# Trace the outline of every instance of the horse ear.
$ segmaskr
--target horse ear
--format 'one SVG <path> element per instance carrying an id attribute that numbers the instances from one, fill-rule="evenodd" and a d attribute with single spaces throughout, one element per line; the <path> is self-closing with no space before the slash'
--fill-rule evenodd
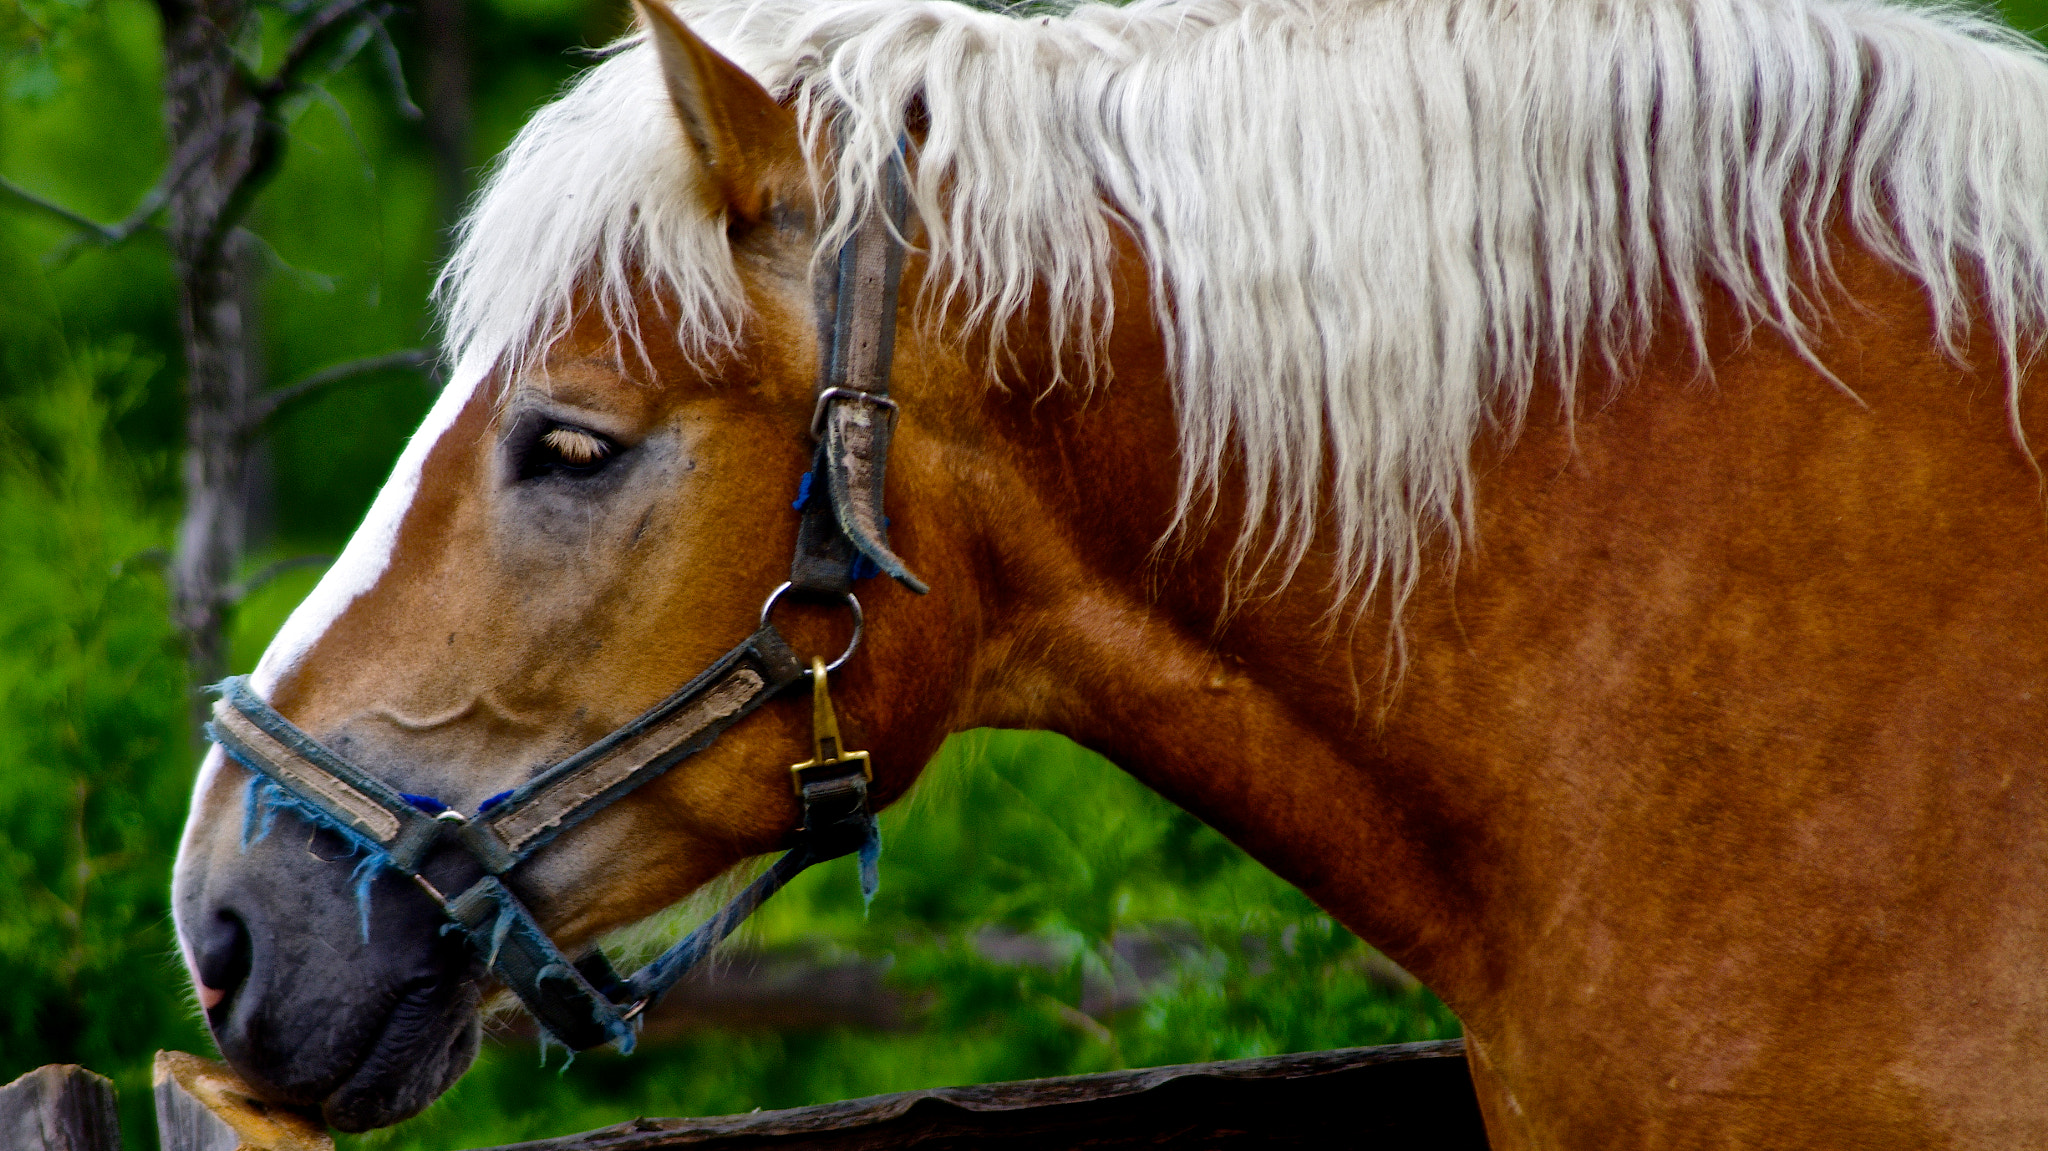
<path id="1" fill-rule="evenodd" d="M 660 0 L 633 0 L 658 54 L 665 83 L 686 138 L 710 174 L 712 188 L 736 218 L 760 223 L 783 192 L 803 188 L 803 166 L 799 134 L 795 114 L 775 101 L 759 82 L 696 35 Z"/>

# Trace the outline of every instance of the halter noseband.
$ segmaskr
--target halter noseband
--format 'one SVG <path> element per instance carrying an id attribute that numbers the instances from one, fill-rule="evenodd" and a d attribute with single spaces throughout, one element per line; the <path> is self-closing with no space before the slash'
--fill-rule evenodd
<path id="1" fill-rule="evenodd" d="M 641 716 L 466 816 L 428 797 L 403 794 L 303 732 L 259 697 L 244 676 L 222 682 L 208 735 L 253 774 L 251 810 L 267 787 L 282 805 L 341 834 L 370 855 L 366 864 L 406 874 L 435 900 L 496 976 L 519 997 L 548 1033 L 575 1051 L 614 1041 L 629 1052 L 636 1036 L 632 1021 L 778 889 L 812 864 L 860 851 L 864 886 L 871 887 L 877 836 L 866 753 L 841 749 L 824 682 L 860 641 L 862 617 L 851 583 L 879 569 L 921 594 L 927 589 L 889 548 L 881 493 L 897 404 L 887 396 L 908 199 L 900 149 L 884 173 L 880 211 L 870 212 L 843 244 L 818 296 L 822 361 L 811 428 L 817 447 L 796 505 L 802 514 L 790 579 L 768 596 L 757 631 Z M 639 971 L 622 978 L 598 948 L 571 962 L 505 881 L 512 870 L 562 833 L 711 744 L 731 726 L 807 677 L 813 682 L 816 755 L 791 769 L 803 816 L 791 848 L 720 911 Z M 801 663 L 769 619 L 777 600 L 791 591 L 848 603 L 856 623 L 854 639 L 837 661 Z M 467 886 L 448 897 L 422 872 L 466 855 Z"/>

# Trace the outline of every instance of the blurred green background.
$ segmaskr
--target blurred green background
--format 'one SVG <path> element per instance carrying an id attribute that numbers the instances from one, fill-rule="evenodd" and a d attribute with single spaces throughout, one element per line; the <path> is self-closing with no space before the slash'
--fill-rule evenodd
<path id="1" fill-rule="evenodd" d="M 883 890 L 864 915 L 850 861 L 814 870 L 776 900 L 744 930 L 729 975 L 765 970 L 788 1006 L 791 979 L 819 981 L 820 1012 L 701 1010 L 661 1024 L 633 1057 L 591 1053 L 546 1067 L 517 1018 L 499 1018 L 476 1068 L 445 1098 L 416 1120 L 342 1145 L 439 1151 L 585 1130 L 642 1115 L 735 1114 L 904 1089 L 1457 1035 L 1458 1023 L 1435 999 L 1214 833 L 1091 754 L 1051 736 L 976 731 L 952 739 L 911 799 L 884 816 Z M 160 239 L 145 233 L 113 248 L 80 242 L 62 221 L 0 193 L 0 1083 L 47 1062 L 79 1062 L 116 1079 L 130 1148 L 156 1147 L 147 1069 L 159 1047 L 212 1053 L 175 952 L 166 905 L 169 869 L 198 755 L 184 728 L 189 684 L 166 611 L 163 563 L 178 511 L 182 387 L 170 263 Z M 360 60 L 293 104 L 289 152 L 247 221 L 267 251 L 260 306 L 265 375 L 279 385 L 335 363 L 430 341 L 425 296 L 443 243 L 447 196 L 422 126 L 400 116 L 379 72 Z M 164 158 L 156 9 L 137 0 L 0 0 L 0 176 L 103 221 L 121 218 L 153 183 Z M 264 499 L 247 569 L 340 548 L 433 396 L 420 374 L 392 370 L 332 389 L 288 411 L 269 433 Z M 624 0 L 475 0 L 466 10 L 474 126 L 465 163 L 476 169 L 627 20 Z M 234 670 L 246 670 L 319 569 L 285 574 L 244 601 L 235 623 Z M 417 97 L 422 36 L 403 11 L 390 23 Z M 266 6 L 260 46 L 274 52 L 292 13 Z"/>
<path id="2" fill-rule="evenodd" d="M 517 1019 L 500 1018 L 474 1071 L 420 1118 L 342 1145 L 439 1151 L 572 1132 L 644 1115 L 722 1114 L 922 1087 L 1456 1035 L 1458 1022 L 1436 1001 L 1223 839 L 1096 757 L 1052 736 L 975 731 L 951 740 L 910 800 L 886 814 L 882 894 L 863 915 L 850 860 L 814 870 L 745 928 L 732 968 L 851 978 L 865 1009 L 807 1017 L 713 1010 L 664 1025 L 634 1057 L 592 1054 L 546 1068 Z M 167 616 L 162 566 L 176 516 L 182 419 L 173 283 L 162 243 L 145 234 L 113 248 L 73 243 L 68 225 L 0 194 L 0 1083 L 47 1062 L 80 1062 L 117 1079 L 129 1147 L 156 1147 L 148 1093 L 148 1061 L 158 1047 L 211 1053 L 174 950 L 167 913 L 168 871 L 198 754 L 184 728 L 188 682 Z M 377 72 L 358 62 L 294 105 L 289 155 L 248 221 L 268 251 L 261 306 L 266 375 L 274 382 L 431 339 L 424 301 L 442 242 L 446 199 L 422 128 L 400 117 Z M 153 182 L 164 157 L 156 10 L 136 0 L 0 0 L 0 175 L 104 221 L 120 218 Z M 357 521 L 432 395 L 419 374 L 393 370 L 332 389 L 289 411 L 268 436 L 267 491 L 249 571 L 284 557 L 334 552 Z M 627 19 L 623 0 L 474 0 L 467 9 L 473 127 L 466 163 L 476 168 Z M 244 671 L 318 572 L 302 568 L 251 595 L 236 618 L 234 665 Z M 2003 9 L 2023 29 L 2048 25 L 2048 0 L 2020 0 Z M 392 23 L 409 70 L 421 39 L 403 12 Z"/>

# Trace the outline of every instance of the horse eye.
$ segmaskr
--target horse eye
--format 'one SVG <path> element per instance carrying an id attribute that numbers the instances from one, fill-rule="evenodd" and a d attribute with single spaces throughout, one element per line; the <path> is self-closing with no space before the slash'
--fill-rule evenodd
<path id="1" fill-rule="evenodd" d="M 559 424 L 551 427 L 535 439 L 520 461 L 519 479 L 528 479 L 551 475 L 583 476 L 593 474 L 602 468 L 615 451 L 615 445 L 603 436 L 580 428 Z"/>

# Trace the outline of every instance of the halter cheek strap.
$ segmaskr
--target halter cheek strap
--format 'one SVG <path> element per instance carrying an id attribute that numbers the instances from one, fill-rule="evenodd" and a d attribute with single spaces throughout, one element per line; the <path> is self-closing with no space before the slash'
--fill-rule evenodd
<path id="1" fill-rule="evenodd" d="M 870 803 L 867 755 L 841 749 L 820 660 L 805 669 L 766 616 L 787 591 L 844 599 L 854 610 L 858 643 L 860 610 L 850 590 L 866 563 L 922 594 L 926 589 L 889 547 L 881 491 L 897 406 L 887 395 L 907 198 L 900 154 L 884 173 L 882 212 L 869 214 L 843 245 L 819 300 L 822 359 L 812 429 L 819 443 L 797 507 L 804 512 L 789 582 L 771 594 L 758 631 L 644 714 L 467 817 L 429 798 L 403 794 L 296 727 L 237 676 L 221 684 L 208 735 L 303 817 L 343 834 L 377 864 L 407 875 L 435 900 L 489 968 L 557 1040 L 576 1051 L 615 1041 L 624 1052 L 634 1046 L 634 1019 L 776 891 L 812 864 L 859 851 L 866 887 L 878 838 Z M 573 962 L 563 954 L 508 882 L 519 865 L 563 833 L 710 744 L 735 723 L 808 676 L 813 683 L 816 755 L 791 769 L 802 816 L 793 847 L 715 915 L 630 978 L 618 975 L 600 949 Z M 454 852 L 474 862 L 466 887 L 448 897 L 422 871 Z"/>

